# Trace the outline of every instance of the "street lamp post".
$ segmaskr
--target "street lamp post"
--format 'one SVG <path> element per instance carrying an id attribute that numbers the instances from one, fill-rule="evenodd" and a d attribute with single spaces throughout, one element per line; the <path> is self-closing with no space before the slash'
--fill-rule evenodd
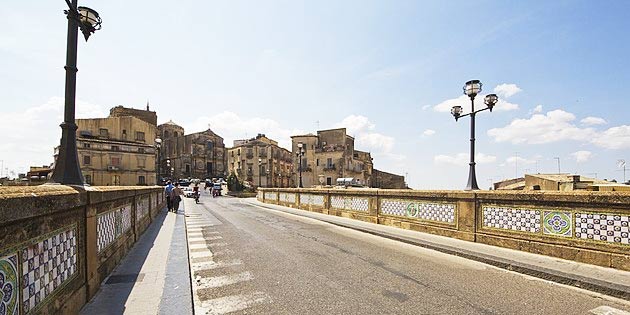
<path id="1" fill-rule="evenodd" d="M 475 111 L 474 105 L 474 99 L 482 90 L 482 83 L 478 80 L 473 80 L 466 82 L 463 88 L 464 93 L 471 99 L 471 112 L 467 114 L 462 114 L 462 106 L 453 106 L 451 110 L 452 115 L 455 117 L 456 121 L 460 118 L 466 116 L 471 116 L 470 141 L 470 151 L 469 174 L 466 190 L 477 190 L 479 189 L 476 178 L 474 154 L 475 154 L 475 117 L 477 113 L 485 110 L 489 110 L 491 111 L 498 101 L 498 98 L 496 94 L 489 94 L 484 97 L 484 102 L 488 107 Z"/>
<path id="2" fill-rule="evenodd" d="M 262 169 L 262 160 L 260 157 L 258 160 L 259 171 L 259 175 L 258 178 L 259 176 L 258 187 L 262 186 L 261 185 Z"/>
<path id="3" fill-rule="evenodd" d="M 156 173 L 156 185 L 160 185 L 161 171 L 161 156 L 160 156 L 162 141 L 160 138 L 156 138 L 155 141 L 155 146 L 157 150 L 157 157 L 156 166 L 157 164 Z"/>
<path id="4" fill-rule="evenodd" d="M 299 180 L 299 188 L 303 188 L 302 175 L 302 161 L 304 153 L 304 144 L 300 142 L 299 144 L 298 142 L 298 151 L 296 154 L 297 158 L 298 156 L 298 160 Z"/>
<path id="5" fill-rule="evenodd" d="M 89 8 L 77 6 L 77 0 L 66 0 L 69 9 L 64 11 L 68 19 L 67 42 L 66 69 L 65 92 L 64 121 L 60 126 L 62 130 L 62 135 L 56 163 L 50 182 L 53 183 L 75 185 L 85 185 L 85 180 L 82 174 L 79 163 L 77 150 L 76 135 L 77 126 L 75 120 L 76 76 L 77 69 L 76 64 L 77 59 L 78 29 L 80 28 L 87 42 L 90 35 L 101 28 L 101 20 L 97 12 Z"/>

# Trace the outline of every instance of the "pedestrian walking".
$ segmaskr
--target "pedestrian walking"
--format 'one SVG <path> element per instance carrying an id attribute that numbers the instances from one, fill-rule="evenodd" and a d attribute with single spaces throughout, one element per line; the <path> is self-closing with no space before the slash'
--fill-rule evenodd
<path id="1" fill-rule="evenodd" d="M 175 185 L 171 193 L 173 205 L 173 212 L 177 213 L 179 209 L 179 205 L 181 201 L 184 194 L 182 190 L 179 186 L 179 183 L 175 183 Z"/>
<path id="2" fill-rule="evenodd" d="M 171 195 L 172 194 L 172 190 L 174 187 L 171 182 L 172 181 L 168 180 L 164 190 L 166 198 L 167 204 L 167 208 L 170 212 L 173 208 L 173 203 Z"/>

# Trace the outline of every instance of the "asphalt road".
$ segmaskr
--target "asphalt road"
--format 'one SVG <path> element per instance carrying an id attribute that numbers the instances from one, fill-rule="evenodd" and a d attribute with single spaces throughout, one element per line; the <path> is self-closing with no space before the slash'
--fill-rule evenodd
<path id="1" fill-rule="evenodd" d="M 213 253 L 214 267 L 194 272 L 196 280 L 204 279 L 210 285 L 198 292 L 204 304 L 219 314 L 234 311 L 244 314 L 604 314 L 602 306 L 630 312 L 630 303 L 609 297 L 496 268 L 484 264 L 306 218 L 245 204 L 240 199 L 225 197 L 214 198 L 203 196 L 201 204 L 197 205 L 190 199 L 186 200 L 186 208 L 199 210 L 217 223 L 203 231 L 208 238 L 207 246 Z"/>

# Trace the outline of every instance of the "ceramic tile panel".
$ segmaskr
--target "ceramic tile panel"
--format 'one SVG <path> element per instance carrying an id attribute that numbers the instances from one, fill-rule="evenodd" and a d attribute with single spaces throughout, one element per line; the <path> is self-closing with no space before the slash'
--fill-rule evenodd
<path id="1" fill-rule="evenodd" d="M 149 198 L 147 197 L 142 197 L 137 200 L 136 205 L 136 216 L 137 220 L 138 220 L 146 216 L 149 212 L 149 206 L 150 208 L 149 202 Z"/>
<path id="2" fill-rule="evenodd" d="M 627 215 L 600 213 L 575 213 L 575 237 L 579 239 L 601 241 L 618 244 L 628 245 L 630 244 L 629 229 L 630 215 Z"/>
<path id="3" fill-rule="evenodd" d="M 99 214 L 97 217 L 97 246 L 98 252 L 100 252 L 107 247 L 118 237 L 123 234 L 132 227 L 132 222 L 131 205 L 126 205 L 115 210 Z"/>
<path id="4" fill-rule="evenodd" d="M 258 191 L 257 194 L 257 199 L 262 201 L 263 199 L 263 193 L 262 191 Z"/>
<path id="5" fill-rule="evenodd" d="M 17 253 L 11 253 L 3 257 L 0 257 L 0 315 L 17 315 L 19 310 L 20 298 L 20 291 L 18 277 L 18 257 Z"/>
<path id="6" fill-rule="evenodd" d="M 572 237 L 573 235 L 572 212 L 552 211 L 543 211 L 543 233 L 545 234 L 566 237 Z"/>
<path id="7" fill-rule="evenodd" d="M 323 207 L 324 205 L 324 196 L 322 195 L 304 194 L 300 194 L 300 204 L 311 205 L 319 206 Z"/>
<path id="8" fill-rule="evenodd" d="M 20 259 L 22 266 L 22 280 L 21 284 L 22 288 L 22 305 L 24 313 L 28 313 L 38 307 L 44 300 L 58 289 L 77 272 L 77 228 L 73 227 L 62 231 L 35 243 L 23 249 Z"/>
<path id="9" fill-rule="evenodd" d="M 366 212 L 369 210 L 369 202 L 367 197 L 358 197 L 336 196 L 331 196 L 331 207 L 339 209 Z"/>
<path id="10" fill-rule="evenodd" d="M 296 194 L 294 193 L 280 193 L 280 200 L 281 202 L 290 203 L 295 203 L 296 199 Z"/>
<path id="11" fill-rule="evenodd" d="M 532 209 L 508 207 L 506 206 L 482 206 L 483 216 L 483 226 L 486 227 L 507 230 L 534 233 L 539 233 L 541 230 L 541 211 Z"/>
<path id="12" fill-rule="evenodd" d="M 274 192 L 265 192 L 264 195 L 265 200 L 275 200 L 273 201 L 277 200 L 277 194 Z"/>
<path id="13" fill-rule="evenodd" d="M 456 205 L 453 203 L 438 203 L 422 201 L 401 200 L 391 199 L 381 199 L 381 214 L 400 216 L 447 223 L 454 223 L 456 215 Z"/>

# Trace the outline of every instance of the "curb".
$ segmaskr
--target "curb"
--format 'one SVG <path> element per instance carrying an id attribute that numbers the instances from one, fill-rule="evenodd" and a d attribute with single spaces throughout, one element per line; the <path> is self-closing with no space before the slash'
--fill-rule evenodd
<path id="1" fill-rule="evenodd" d="M 351 229 L 405 243 L 472 260 L 480 262 L 503 269 L 566 285 L 572 286 L 614 297 L 626 300 L 630 300 L 630 286 L 622 285 L 596 279 L 550 269 L 535 265 L 528 264 L 500 257 L 489 255 L 447 245 L 437 244 L 432 242 L 394 234 L 376 229 L 372 229 L 358 226 L 348 223 L 337 222 L 323 218 L 319 218 L 310 216 L 304 216 L 306 217 L 342 227 Z M 245 201 L 249 205 L 287 213 L 295 215 L 300 215 L 295 213 L 263 205 Z M 309 212 L 306 210 L 294 209 L 299 210 Z"/>

